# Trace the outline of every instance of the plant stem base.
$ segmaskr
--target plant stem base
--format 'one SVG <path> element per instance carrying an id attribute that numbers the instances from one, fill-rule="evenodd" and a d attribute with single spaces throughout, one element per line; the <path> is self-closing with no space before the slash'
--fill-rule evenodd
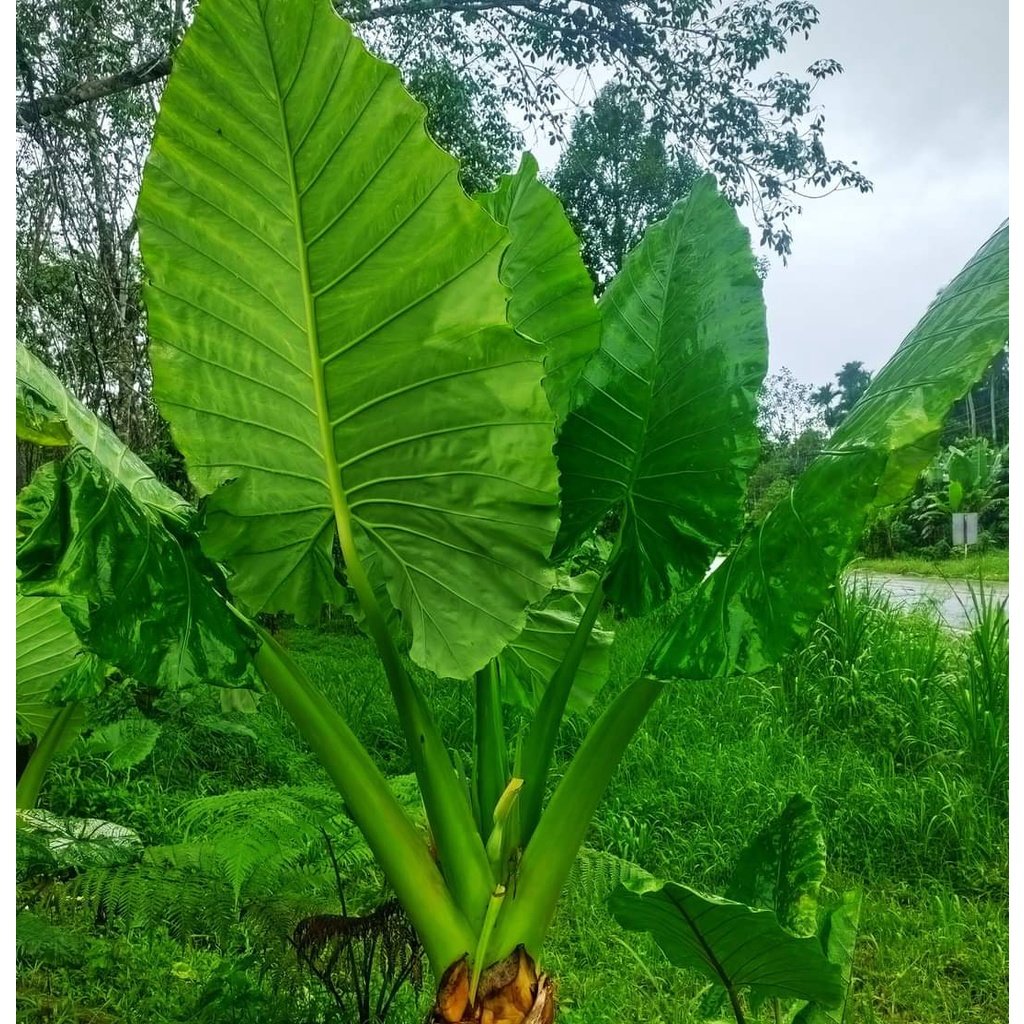
<path id="1" fill-rule="evenodd" d="M 467 957 L 463 957 L 448 968 L 442 978 L 430 1024 L 552 1024 L 555 1011 L 554 981 L 538 970 L 535 962 L 520 945 L 505 959 L 489 966 L 482 972 L 475 1000 L 470 999 L 471 969 Z"/>

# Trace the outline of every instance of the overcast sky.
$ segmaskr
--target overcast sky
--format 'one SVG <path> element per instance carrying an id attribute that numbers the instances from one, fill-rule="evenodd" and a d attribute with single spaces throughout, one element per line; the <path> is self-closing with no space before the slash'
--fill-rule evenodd
<path id="1" fill-rule="evenodd" d="M 804 212 L 792 220 L 793 253 L 786 268 L 775 255 L 765 287 L 773 371 L 787 366 L 805 383 L 824 384 L 845 361 L 860 360 L 871 370 L 878 370 L 921 316 L 939 288 L 947 283 L 1008 214 L 1008 0 L 867 0 L 816 0 L 822 19 L 808 41 L 795 41 L 786 55 L 765 70 L 803 71 L 815 58 L 836 58 L 845 73 L 818 85 L 814 100 L 825 109 L 825 148 L 830 157 L 853 161 L 875 182 L 873 193 L 844 192 L 804 203 Z M 544 169 L 550 169 L 558 155 L 547 146 L 532 145 Z"/>

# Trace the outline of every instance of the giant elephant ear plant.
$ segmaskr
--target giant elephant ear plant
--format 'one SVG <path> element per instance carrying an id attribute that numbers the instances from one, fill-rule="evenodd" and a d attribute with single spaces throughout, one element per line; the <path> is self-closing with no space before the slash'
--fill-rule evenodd
<path id="1" fill-rule="evenodd" d="M 758 455 L 755 397 L 768 361 L 764 306 L 747 233 L 709 177 L 647 234 L 595 306 L 568 222 L 529 160 L 492 195 L 470 199 L 459 189 L 456 163 L 433 143 L 395 70 L 370 55 L 326 0 L 202 0 L 164 93 L 138 208 L 156 397 L 202 500 L 203 556 L 223 568 L 236 615 L 284 611 L 307 623 L 355 591 L 360 622 L 378 646 L 434 839 L 429 847 L 352 731 L 276 641 L 260 630 L 254 664 L 322 760 L 419 934 L 438 981 L 436 1021 L 551 1021 L 554 989 L 538 963 L 545 931 L 590 819 L 623 751 L 658 695 L 672 680 L 756 668 L 778 657 L 809 624 L 853 549 L 867 510 L 908 490 L 934 448 L 942 418 L 1003 346 L 1007 333 L 1006 228 L 1000 230 L 924 318 L 782 510 L 740 541 L 744 482 Z M 637 615 L 688 589 L 689 608 L 653 651 L 647 672 L 622 689 L 593 726 L 549 798 L 548 772 L 560 723 L 583 678 L 592 694 L 601 661 L 591 634 L 606 599 Z M 405 656 L 452 684 L 472 687 L 476 702 L 474 760 L 458 772 Z M 558 564 L 608 521 L 618 526 L 604 569 L 583 581 L 555 573 Z M 521 736 L 507 736 L 502 705 L 512 673 L 534 675 L 516 690 L 530 709 Z M 725 566 L 700 584 L 711 558 L 735 545 Z M 542 657 L 535 656 L 531 630 L 546 632 Z"/>

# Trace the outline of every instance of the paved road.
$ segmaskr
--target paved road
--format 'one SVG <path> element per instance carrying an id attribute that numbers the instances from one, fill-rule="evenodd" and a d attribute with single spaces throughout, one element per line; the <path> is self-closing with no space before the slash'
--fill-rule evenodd
<path id="1" fill-rule="evenodd" d="M 960 579 L 946 579 L 930 577 L 908 576 L 853 570 L 849 577 L 863 581 L 886 592 L 896 603 L 904 607 L 931 606 L 944 623 L 954 629 L 967 629 L 974 606 L 968 581 Z M 1008 608 L 1009 586 L 1007 582 L 990 581 L 985 583 L 985 593 L 999 600 L 1006 600 Z M 718 567 L 725 558 L 718 556 L 713 561 L 709 573 Z M 977 582 L 972 585 L 977 591 Z"/>
<path id="2" fill-rule="evenodd" d="M 850 575 L 884 591 L 899 605 L 910 607 L 931 605 L 943 622 L 954 629 L 965 629 L 968 625 L 974 607 L 968 581 L 927 577 L 901 576 L 854 570 Z M 1009 599 L 1009 584 L 1005 582 L 986 582 L 985 593 L 999 600 Z M 972 585 L 977 591 L 977 582 Z"/>

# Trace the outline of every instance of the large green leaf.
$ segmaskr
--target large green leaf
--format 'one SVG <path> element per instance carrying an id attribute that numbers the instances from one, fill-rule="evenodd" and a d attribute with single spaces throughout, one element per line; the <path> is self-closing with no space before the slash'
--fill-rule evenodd
<path id="1" fill-rule="evenodd" d="M 583 370 L 577 406 L 564 425 L 557 448 L 563 491 L 563 520 L 555 554 L 567 554 L 613 509 L 623 510 L 621 543 L 609 567 L 608 595 L 634 614 L 665 601 L 674 585 L 700 580 L 717 551 L 732 541 L 741 524 L 745 481 L 759 454 L 755 397 L 767 367 L 767 340 L 764 303 L 747 232 L 710 177 L 704 177 L 666 219 L 650 228 L 601 298 L 602 334 L 600 349 Z"/>
<path id="2" fill-rule="evenodd" d="M 19 731 L 39 739 L 60 709 L 59 703 L 53 701 L 55 688 L 87 658 L 70 622 L 61 609 L 59 598 L 30 596 L 16 595 L 16 716 Z M 77 728 L 66 730 L 65 742 L 72 740 L 77 732 Z M 91 668 L 97 664 L 89 658 Z"/>
<path id="3" fill-rule="evenodd" d="M 779 659 L 815 621 L 843 566 L 854 556 L 870 509 L 892 503 L 907 494 L 934 455 L 945 416 L 1008 341 L 1008 224 L 1002 225 L 933 304 L 873 382 L 826 448 L 796 483 L 788 501 L 780 502 L 757 530 L 747 534 L 727 559 L 684 603 L 678 619 L 652 651 L 647 667 L 660 677 L 709 678 L 723 673 L 757 671 Z"/>
<path id="4" fill-rule="evenodd" d="M 134 678 L 151 685 L 174 687 L 203 682 L 233 685 L 255 684 L 250 654 L 256 638 L 230 609 L 217 589 L 218 571 L 203 557 L 196 538 L 148 506 L 137 503 L 125 486 L 113 479 L 92 453 L 75 446 L 63 462 L 44 465 L 19 495 L 17 524 L 20 540 L 17 555 L 21 591 L 27 595 L 58 598 L 83 647 Z"/>
<path id="5" fill-rule="evenodd" d="M 824 838 L 821 824 L 810 801 L 798 794 L 791 798 L 782 812 L 760 831 L 741 853 L 725 898 L 752 906 L 774 910 L 782 927 L 803 938 L 817 933 L 818 894 L 826 871 Z"/>
<path id="6" fill-rule="evenodd" d="M 659 889 L 638 893 L 619 886 L 609 902 L 616 921 L 629 930 L 650 932 L 670 961 L 677 966 L 694 968 L 734 993 L 743 986 L 755 986 L 769 997 L 806 999 L 826 1006 L 837 1006 L 844 997 L 840 968 L 827 960 L 816 937 L 797 938 L 782 928 L 773 912 L 703 895 L 683 885 L 667 882 Z"/>
<path id="7" fill-rule="evenodd" d="M 542 601 L 528 609 L 526 628 L 499 655 L 503 700 L 535 711 L 547 686 L 566 655 L 591 593 L 598 580 L 596 574 L 588 573 L 578 577 L 560 576 L 556 588 Z M 609 650 L 614 637 L 613 631 L 596 626 L 590 632 L 568 696 L 569 706 L 578 711 L 588 707 L 607 680 L 609 671 Z"/>
<path id="8" fill-rule="evenodd" d="M 405 92 L 395 69 L 370 56 L 326 0 L 204 0 L 181 48 L 165 91 L 139 203 L 140 237 L 145 265 L 155 394 L 200 493 L 208 495 L 205 549 L 233 569 L 232 591 L 253 610 L 287 610 L 306 622 L 342 597 L 333 559 L 337 535 L 350 573 L 358 575 L 357 541 L 369 542 L 379 554 L 378 572 L 412 636 L 411 656 L 441 675 L 468 677 L 522 630 L 526 607 L 551 589 L 547 557 L 557 525 L 557 474 L 552 452 L 553 417 L 541 387 L 543 349 L 510 329 L 498 270 L 508 235 L 457 185 L 457 164 L 431 141 L 423 127 L 424 109 Z"/>
<path id="9" fill-rule="evenodd" d="M 104 469 L 125 488 L 137 502 L 163 514 L 182 524 L 189 523 L 195 512 L 188 502 L 158 480 L 148 466 L 137 456 L 90 410 L 69 393 L 59 379 L 18 341 L 16 348 L 17 355 L 16 382 L 17 434 L 22 439 L 49 446 L 66 446 L 76 443 L 89 450 Z"/>
<path id="10" fill-rule="evenodd" d="M 844 894 L 840 903 L 827 911 L 818 936 L 829 960 L 837 965 L 841 970 L 844 995 L 841 1003 L 834 1007 L 827 1007 L 811 1001 L 795 1016 L 793 1024 L 843 1024 L 846 1019 L 846 1007 L 853 975 L 854 951 L 858 929 L 862 897 L 860 890 L 853 890 Z"/>
<path id="11" fill-rule="evenodd" d="M 512 239 L 501 263 L 501 281 L 510 288 L 509 319 L 517 331 L 546 346 L 544 387 L 559 426 L 571 410 L 576 384 L 585 364 L 601 342 L 600 312 L 594 300 L 593 282 L 581 258 L 580 243 L 556 195 L 537 177 L 538 165 L 532 154 L 524 153 L 517 174 L 503 176 L 496 191 L 475 197 L 495 220 L 507 228 Z"/>
<path id="12" fill-rule="evenodd" d="M 140 717 L 132 717 L 112 722 L 92 731 L 81 745 L 82 750 L 89 754 L 102 756 L 111 769 L 131 768 L 143 762 L 152 752 L 161 732 L 161 726 L 152 720 Z"/>
<path id="13" fill-rule="evenodd" d="M 20 826 L 42 834 L 59 867 L 86 868 L 96 866 L 111 866 L 138 860 L 143 851 L 143 844 L 138 834 L 131 828 L 104 820 L 62 817 L 41 809 L 19 809 L 17 813 Z"/>

